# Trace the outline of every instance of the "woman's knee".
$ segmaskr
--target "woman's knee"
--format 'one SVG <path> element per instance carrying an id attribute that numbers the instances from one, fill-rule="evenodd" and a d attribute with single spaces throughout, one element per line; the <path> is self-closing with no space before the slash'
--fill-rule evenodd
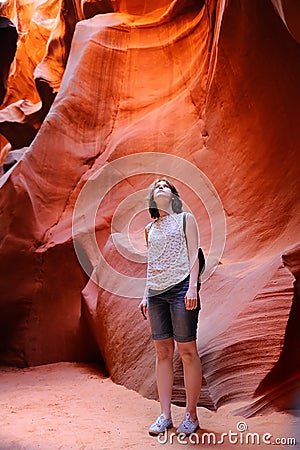
<path id="1" fill-rule="evenodd" d="M 177 343 L 179 353 L 183 362 L 188 364 L 192 362 L 196 359 L 200 359 L 199 358 L 195 340 L 191 342 L 185 343 Z"/>
<path id="2" fill-rule="evenodd" d="M 173 360 L 174 350 L 174 343 L 173 339 L 167 339 L 163 340 L 156 340 L 155 343 L 155 347 L 157 358 L 160 360 L 167 360 L 165 359 Z"/>

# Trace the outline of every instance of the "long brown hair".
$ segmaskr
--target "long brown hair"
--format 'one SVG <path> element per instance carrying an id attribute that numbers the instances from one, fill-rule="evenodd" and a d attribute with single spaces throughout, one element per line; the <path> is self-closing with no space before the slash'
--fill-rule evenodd
<path id="1" fill-rule="evenodd" d="M 157 178 L 151 185 L 149 189 L 149 211 L 151 218 L 155 219 L 160 217 L 159 210 L 158 210 L 156 202 L 154 200 L 154 191 L 156 186 L 158 182 L 163 181 L 168 185 L 173 195 L 172 198 L 172 206 L 173 212 L 177 213 L 181 213 L 182 211 L 182 201 L 178 192 L 176 188 L 172 182 L 171 182 L 166 178 Z"/>

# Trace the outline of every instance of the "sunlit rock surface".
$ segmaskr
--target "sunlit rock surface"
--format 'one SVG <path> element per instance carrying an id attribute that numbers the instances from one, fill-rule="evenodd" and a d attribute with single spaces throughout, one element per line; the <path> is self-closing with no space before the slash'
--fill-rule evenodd
<path id="1" fill-rule="evenodd" d="M 268 408 L 290 408 L 299 382 L 299 353 L 291 350 L 299 347 L 299 333 L 296 320 L 299 302 L 298 273 L 294 268 L 299 266 L 299 182 L 300 48 L 294 32 L 280 13 L 279 2 L 241 1 L 182 1 L 128 2 L 112 2 L 115 13 L 100 14 L 77 23 L 67 64 L 57 97 L 34 141 L 18 164 L 1 178 L 1 287 L 0 346 L 2 364 L 34 365 L 63 360 L 103 359 L 112 379 L 149 397 L 156 397 L 154 368 L 155 358 L 148 323 L 141 320 L 137 307 L 140 299 L 133 298 L 136 290 L 131 278 L 145 276 L 145 263 L 129 261 L 117 251 L 114 239 L 115 234 L 123 246 L 126 221 L 131 221 L 136 201 L 136 193 L 147 188 L 155 176 L 139 163 L 140 156 L 136 157 L 136 176 L 126 176 L 132 168 L 127 158 L 119 172 L 122 180 L 112 189 L 113 177 L 100 177 L 93 201 L 82 205 L 83 224 L 75 236 L 82 246 L 86 271 L 96 279 L 104 274 L 113 291 L 120 287 L 110 271 L 102 265 L 89 237 L 93 227 L 84 224 L 95 206 L 95 236 L 104 257 L 114 269 L 127 275 L 126 296 L 115 295 L 91 281 L 78 262 L 72 239 L 72 217 L 78 196 L 87 181 L 109 163 L 131 154 L 157 152 L 183 158 L 201 170 L 215 187 L 223 204 L 227 225 L 227 239 L 223 255 L 215 272 L 203 283 L 198 345 L 203 364 L 205 383 L 200 403 L 213 409 L 234 399 L 249 400 L 246 416 Z M 210 252 L 210 222 L 204 208 L 199 207 L 188 183 L 177 182 L 187 206 L 196 214 L 202 245 L 211 265 L 215 255 Z M 145 250 L 142 228 L 149 220 L 144 192 L 144 203 L 129 230 L 137 248 Z M 180 403 L 184 401 L 181 363 L 176 355 L 174 401 Z M 124 224 L 114 231 L 112 223 L 123 201 L 127 202 L 123 212 Z M 156 172 L 180 171 L 180 163 L 169 168 L 157 154 Z M 108 190 L 99 208 L 97 193 L 104 186 Z M 129 255 L 140 254 L 131 249 Z"/>

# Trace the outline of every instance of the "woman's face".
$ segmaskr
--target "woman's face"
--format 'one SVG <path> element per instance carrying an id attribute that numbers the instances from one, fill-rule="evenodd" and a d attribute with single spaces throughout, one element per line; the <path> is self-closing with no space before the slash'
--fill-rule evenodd
<path id="1" fill-rule="evenodd" d="M 169 185 L 166 181 L 160 180 L 162 181 L 158 181 L 155 185 L 153 193 L 154 200 L 155 200 L 161 196 L 172 198 L 172 193 L 171 189 Z"/>

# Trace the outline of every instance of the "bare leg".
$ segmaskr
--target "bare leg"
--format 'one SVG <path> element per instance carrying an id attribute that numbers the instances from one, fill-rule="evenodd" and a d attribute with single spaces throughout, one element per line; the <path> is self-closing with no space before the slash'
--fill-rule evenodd
<path id="1" fill-rule="evenodd" d="M 196 341 L 191 341 L 193 342 L 178 343 L 178 348 L 183 364 L 184 376 L 184 380 L 186 392 L 186 411 L 190 412 L 190 416 L 193 421 L 197 419 L 197 405 L 201 389 L 202 383 L 202 368 L 196 345 Z"/>
<path id="2" fill-rule="evenodd" d="M 173 338 L 169 338 L 162 340 L 155 340 L 154 343 L 156 351 L 156 369 L 157 385 L 161 408 L 161 413 L 164 414 L 165 418 L 168 419 L 171 417 L 171 400 L 173 384 L 173 366 L 174 344 Z"/>

